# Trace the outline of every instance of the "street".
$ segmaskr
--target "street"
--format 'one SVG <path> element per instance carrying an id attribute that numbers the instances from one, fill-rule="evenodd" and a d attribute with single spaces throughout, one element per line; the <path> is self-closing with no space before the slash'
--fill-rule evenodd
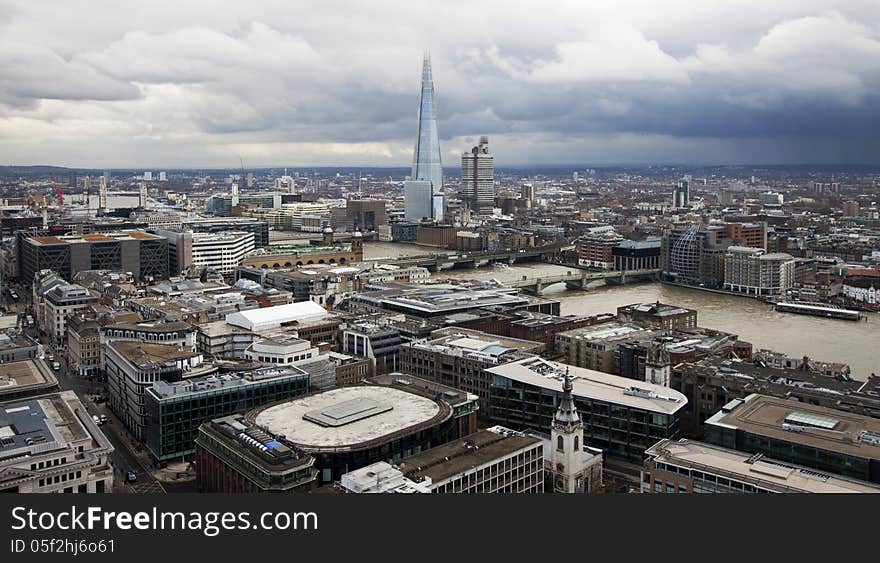
<path id="1" fill-rule="evenodd" d="M 135 447 L 125 428 L 108 407 L 108 403 L 96 404 L 92 399 L 99 395 L 106 395 L 106 387 L 103 382 L 86 379 L 71 373 L 68 368 L 68 359 L 65 351 L 55 352 L 47 336 L 37 335 L 36 329 L 32 329 L 28 331 L 44 345 L 47 357 L 52 354 L 60 364 L 60 369 L 55 372 L 61 390 L 71 390 L 75 392 L 90 414 L 97 416 L 106 415 L 107 422 L 99 426 L 114 448 L 114 452 L 109 456 L 114 469 L 114 492 L 129 493 L 162 493 L 166 492 L 161 482 L 156 480 L 150 470 L 151 465 L 145 453 L 137 455 L 131 450 Z M 126 474 L 130 471 L 134 472 L 137 478 L 135 482 L 130 483 L 126 481 Z"/>

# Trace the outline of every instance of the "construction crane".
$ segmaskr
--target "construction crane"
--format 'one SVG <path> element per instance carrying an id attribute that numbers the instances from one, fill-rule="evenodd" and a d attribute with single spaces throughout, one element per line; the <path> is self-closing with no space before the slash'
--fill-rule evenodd
<path id="1" fill-rule="evenodd" d="M 60 187 L 55 176 L 54 172 L 50 172 L 50 175 L 53 182 L 55 191 L 59 201 L 59 208 L 63 210 L 64 200 L 63 192 Z"/>

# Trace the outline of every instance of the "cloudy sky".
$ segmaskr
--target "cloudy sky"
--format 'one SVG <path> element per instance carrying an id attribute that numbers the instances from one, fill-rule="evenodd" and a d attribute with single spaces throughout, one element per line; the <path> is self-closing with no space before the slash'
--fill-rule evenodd
<path id="1" fill-rule="evenodd" d="M 422 52 L 431 49 L 444 164 L 457 167 L 459 154 L 486 133 L 499 165 L 646 163 L 880 163 L 880 5 L 879 1 L 745 0 L 646 0 L 519 2 L 515 0 L 419 1 L 187 0 L 136 2 L 113 0 L 0 0 L 0 164 L 52 164 L 83 167 L 226 167 L 272 165 L 408 165 L 412 158 Z"/>

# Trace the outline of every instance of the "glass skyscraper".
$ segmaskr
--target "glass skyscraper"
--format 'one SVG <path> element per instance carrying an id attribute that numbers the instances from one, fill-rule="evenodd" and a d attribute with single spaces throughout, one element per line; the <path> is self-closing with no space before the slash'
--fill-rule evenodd
<path id="1" fill-rule="evenodd" d="M 412 180 L 430 182 L 431 188 L 431 218 L 442 222 L 444 211 L 442 168 L 433 85 L 430 58 L 426 53 L 423 63 L 421 96 L 420 101 L 418 120 L 418 125 L 411 177 Z"/>

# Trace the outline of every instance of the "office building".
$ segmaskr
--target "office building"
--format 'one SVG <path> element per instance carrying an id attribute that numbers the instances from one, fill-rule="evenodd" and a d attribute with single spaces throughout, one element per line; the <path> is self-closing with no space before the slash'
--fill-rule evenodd
<path id="1" fill-rule="evenodd" d="M 614 268 L 614 261 L 613 250 L 623 241 L 623 237 L 614 232 L 602 232 L 604 233 L 591 234 L 583 236 L 576 241 L 576 245 L 578 256 L 578 264 L 582 266 L 606 270 Z"/>
<path id="2" fill-rule="evenodd" d="M 67 331 L 68 371 L 87 378 L 98 376 L 101 372 L 100 321 L 92 315 L 76 314 L 69 318 Z"/>
<path id="3" fill-rule="evenodd" d="M 147 389 L 160 380 L 172 382 L 190 378 L 209 375 L 217 370 L 216 366 L 204 363 L 202 354 L 177 347 L 172 345 L 117 341 L 111 341 L 105 348 L 105 368 L 110 407 L 133 436 L 140 441 L 144 439 L 147 420 L 144 397 Z"/>
<path id="4" fill-rule="evenodd" d="M 617 307 L 617 319 L 621 322 L 630 322 L 644 324 L 660 328 L 667 332 L 689 330 L 697 328 L 697 311 L 690 309 L 658 302 L 654 303 L 640 303 Z"/>
<path id="5" fill-rule="evenodd" d="M 169 263 L 168 243 L 165 238 L 141 231 L 122 231 L 100 234 L 45 236 L 19 236 L 19 274 L 21 282 L 32 283 L 36 273 L 46 269 L 53 270 L 69 282 L 75 273 L 84 270 L 105 270 L 130 272 L 137 280 L 152 280 L 167 279 Z"/>
<path id="6" fill-rule="evenodd" d="M 880 483 L 880 420 L 843 411 L 807 404 L 793 400 L 753 394 L 741 399 L 733 399 L 705 422 L 705 441 L 711 444 L 752 454 L 762 453 L 776 460 L 872 483 Z"/>
<path id="7" fill-rule="evenodd" d="M 450 404 L 441 395 L 433 396 L 419 393 L 417 389 L 399 386 L 391 387 L 370 385 L 337 388 L 308 395 L 301 398 L 253 410 L 245 417 L 274 435 L 284 435 L 287 442 L 315 457 L 322 484 L 333 483 L 349 470 L 384 460 L 396 461 L 456 438 L 456 426 Z"/>
<path id="8" fill-rule="evenodd" d="M 673 194 L 673 207 L 681 209 L 688 208 L 690 205 L 690 193 L 689 189 L 690 181 L 690 176 L 684 176 L 679 182 L 676 187 Z"/>
<path id="9" fill-rule="evenodd" d="M 309 390 L 309 374 L 294 366 L 271 366 L 250 371 L 194 378 L 175 382 L 158 381 L 146 389 L 144 397 L 146 417 L 145 444 L 153 459 L 160 462 L 187 457 L 194 454 L 199 425 L 213 419 L 245 411 L 263 405 L 306 394 Z"/>
<path id="10" fill-rule="evenodd" d="M 494 182 L 494 157 L 489 152 L 487 136 L 481 136 L 479 144 L 461 155 L 461 180 L 462 184 L 460 197 L 471 210 L 477 213 L 491 213 L 495 203 Z"/>
<path id="11" fill-rule="evenodd" d="M 846 217 L 858 217 L 860 214 L 860 205 L 858 201 L 847 201 L 843 203 L 843 215 Z"/>
<path id="12" fill-rule="evenodd" d="M 425 487 L 432 493 L 544 493 L 544 463 L 543 442 L 537 438 L 499 426 L 494 426 L 401 460 L 397 465 L 404 477 Z"/>
<path id="13" fill-rule="evenodd" d="M 88 415 L 85 407 L 73 391 L 64 391 L 19 400 L 0 403 L 0 493 L 103 493 L 112 491 L 114 474 L 108 459 L 114 448 Z"/>
<path id="14" fill-rule="evenodd" d="M 661 241 L 659 238 L 650 239 L 643 241 L 622 240 L 611 249 L 612 263 L 612 269 L 627 271 L 635 270 L 658 269 L 660 265 Z"/>
<path id="15" fill-rule="evenodd" d="M 421 184 L 410 187 L 412 192 L 419 191 L 418 196 L 413 203 L 414 207 L 410 211 L 408 203 L 406 216 L 407 220 L 419 220 L 424 217 L 438 221 L 443 221 L 444 211 L 443 179 L 434 92 L 430 58 L 426 55 L 423 62 L 420 102 L 418 116 L 418 126 L 410 181 L 429 182 L 429 185 Z M 430 213 L 419 216 L 423 211 L 424 200 L 430 194 Z"/>
<path id="16" fill-rule="evenodd" d="M 195 456 L 197 475 L 197 485 L 199 492 L 218 493 L 307 492 L 316 488 L 318 483 L 314 457 L 285 441 L 283 437 L 274 435 L 257 426 L 240 415 L 230 415 L 206 422 L 200 426 L 195 443 Z"/>
<path id="17" fill-rule="evenodd" d="M 64 349 L 67 344 L 67 328 L 70 317 L 76 312 L 87 308 L 98 301 L 85 287 L 73 284 L 62 284 L 55 286 L 44 294 L 42 306 L 43 312 L 41 316 L 43 322 L 42 326 L 43 330 L 51 339 L 54 347 Z"/>
<path id="18" fill-rule="evenodd" d="M 346 325 L 342 332 L 342 351 L 348 354 L 352 354 L 373 360 L 377 375 L 401 370 L 399 357 L 402 340 L 400 331 L 393 326 L 367 321 L 355 321 Z"/>
<path id="19" fill-rule="evenodd" d="M 556 350 L 567 363 L 588 369 L 609 373 L 617 373 L 617 350 L 620 343 L 639 337 L 644 338 L 653 335 L 651 329 L 632 323 L 609 322 L 593 326 L 587 326 L 556 334 Z"/>
<path id="20" fill-rule="evenodd" d="M 0 401 L 4 402 L 8 401 L 19 400 L 37 395 L 48 393 L 58 389 L 58 381 L 53 371 L 47 363 L 41 359 L 30 359 L 15 361 L 5 361 L 0 364 Z"/>
<path id="21" fill-rule="evenodd" d="M 405 180 L 404 185 L 405 213 L 405 218 L 407 221 L 420 222 L 424 220 L 430 220 L 433 214 L 432 203 L 431 182 L 420 180 Z"/>
<path id="22" fill-rule="evenodd" d="M 191 269 L 197 270 L 208 269 L 220 274 L 229 280 L 233 279 L 237 268 L 250 253 L 255 250 L 254 236 L 253 232 L 237 231 L 209 232 L 193 232 L 189 231 L 179 232 L 161 230 L 157 233 L 167 239 L 170 259 L 170 272 L 177 276 Z"/>
<path id="23" fill-rule="evenodd" d="M 196 218 L 180 218 L 180 229 L 203 233 L 214 233 L 230 231 L 237 231 L 250 232 L 254 234 L 254 248 L 261 248 L 269 245 L 269 226 L 268 221 L 251 217 L 198 217 Z"/>
<path id="24" fill-rule="evenodd" d="M 606 456 L 641 464 L 646 449 L 661 439 L 677 437 L 679 411 L 688 403 L 683 394 L 666 387 L 536 358 L 529 358 L 486 369 L 492 376 L 490 395 L 491 410 L 490 417 L 494 423 L 521 430 L 527 429 L 542 432 L 551 427 L 563 392 L 560 386 L 566 372 L 572 379 L 572 396 L 580 417 L 584 422 L 583 441 L 605 451 Z"/>
<path id="25" fill-rule="evenodd" d="M 768 253 L 760 248 L 732 246 L 727 249 L 724 270 L 724 289 L 756 296 L 776 296 L 783 295 L 794 285 L 795 260 L 791 255 L 784 253 Z"/>
<path id="26" fill-rule="evenodd" d="M 408 343 L 400 346 L 400 371 L 456 388 L 478 396 L 484 413 L 490 409 L 490 385 L 492 376 L 484 371 L 486 368 L 529 357 L 544 350 L 541 343 L 505 338 L 476 331 L 464 329 L 449 328 L 433 331 L 431 339 Z"/>
<path id="27" fill-rule="evenodd" d="M 750 454 L 705 443 L 683 439 L 677 441 L 665 439 L 654 445 L 646 451 L 647 458 L 641 480 L 643 493 L 880 493 L 880 486 L 866 482 L 820 472 L 767 457 L 762 453 Z"/>
<path id="28" fill-rule="evenodd" d="M 245 359 L 266 364 L 295 364 L 318 357 L 321 352 L 307 340 L 302 339 L 288 333 L 279 333 L 279 334 L 256 338 L 252 344 L 245 350 Z"/>

